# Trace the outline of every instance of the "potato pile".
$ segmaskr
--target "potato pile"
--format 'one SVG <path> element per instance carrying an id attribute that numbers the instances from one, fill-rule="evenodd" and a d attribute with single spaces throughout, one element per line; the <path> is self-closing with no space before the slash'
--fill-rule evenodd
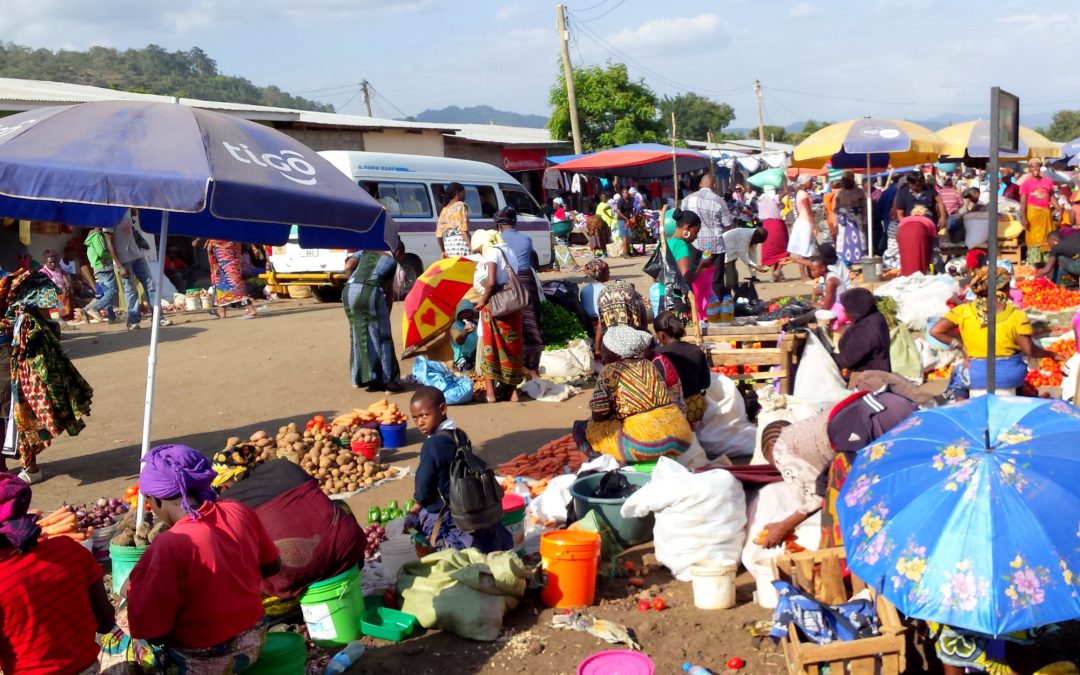
<path id="1" fill-rule="evenodd" d="M 351 441 L 361 443 L 381 442 L 381 436 L 378 430 L 362 427 L 354 431 L 351 436 Z"/>
<path id="2" fill-rule="evenodd" d="M 142 547 L 148 546 L 157 536 L 168 529 L 168 525 L 163 522 L 154 523 L 153 514 L 149 512 L 145 514 L 143 524 L 141 528 L 136 529 L 136 510 L 132 509 L 127 512 L 117 525 L 117 530 L 110 542 L 110 545 Z"/>
<path id="3" fill-rule="evenodd" d="M 300 467 L 319 481 L 323 494 L 332 495 L 354 492 L 365 487 L 369 487 L 377 481 L 393 476 L 395 472 L 393 468 L 355 457 L 347 448 L 343 448 L 335 442 L 334 438 L 324 436 L 315 440 L 311 448 L 300 458 Z"/>

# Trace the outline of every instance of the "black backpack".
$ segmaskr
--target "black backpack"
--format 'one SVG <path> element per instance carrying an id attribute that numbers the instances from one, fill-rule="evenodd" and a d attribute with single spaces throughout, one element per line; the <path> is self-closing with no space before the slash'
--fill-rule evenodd
<path id="1" fill-rule="evenodd" d="M 444 503 L 456 525 L 461 531 L 470 533 L 492 527 L 500 521 L 503 515 L 502 504 L 503 491 L 493 472 L 484 461 L 473 453 L 471 443 L 467 435 L 459 429 L 445 430 L 453 436 L 457 447 L 450 464 L 449 495 L 442 495 Z"/>

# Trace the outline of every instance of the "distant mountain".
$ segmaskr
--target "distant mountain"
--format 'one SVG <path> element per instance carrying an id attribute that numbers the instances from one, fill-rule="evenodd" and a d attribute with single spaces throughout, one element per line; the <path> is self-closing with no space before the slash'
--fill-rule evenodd
<path id="1" fill-rule="evenodd" d="M 415 121 L 431 123 L 466 124 L 492 124 L 532 128 L 544 128 L 547 123 L 547 118 L 540 115 L 526 114 L 498 110 L 486 105 L 465 107 L 451 106 L 437 110 L 427 109 L 415 116 Z"/>

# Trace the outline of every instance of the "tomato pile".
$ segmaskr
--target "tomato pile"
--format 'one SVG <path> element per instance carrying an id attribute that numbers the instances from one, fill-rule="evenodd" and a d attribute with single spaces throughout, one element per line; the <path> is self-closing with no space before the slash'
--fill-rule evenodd
<path id="1" fill-rule="evenodd" d="M 1045 278 L 1034 278 L 1019 281 L 1017 285 L 1022 293 L 1024 307 L 1047 311 L 1061 311 L 1080 306 L 1080 292 L 1069 290 L 1057 285 Z"/>
<path id="2" fill-rule="evenodd" d="M 733 365 L 729 365 L 725 366 L 720 366 L 712 368 L 712 372 L 718 373 L 730 378 L 738 377 L 740 375 L 756 373 L 760 372 L 760 366 L 752 365 L 737 366 Z"/>
<path id="3" fill-rule="evenodd" d="M 1036 387 L 1057 387 L 1062 384 L 1064 375 L 1060 366 L 1064 363 L 1051 358 L 1043 358 L 1039 360 L 1037 369 L 1029 370 L 1024 382 Z M 1067 360 L 1077 352 L 1077 342 L 1070 338 L 1056 341 L 1046 348 L 1051 351 L 1062 356 L 1063 360 Z"/>

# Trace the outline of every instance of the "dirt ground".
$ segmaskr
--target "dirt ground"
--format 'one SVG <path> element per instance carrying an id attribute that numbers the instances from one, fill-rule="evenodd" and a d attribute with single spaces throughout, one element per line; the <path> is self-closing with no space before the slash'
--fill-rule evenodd
<path id="1" fill-rule="evenodd" d="M 152 444 L 183 443 L 210 454 L 234 435 L 244 437 L 261 428 L 272 432 L 285 423 L 368 405 L 382 396 L 352 388 L 348 378 L 347 324 L 340 306 L 295 300 L 270 303 L 256 320 L 215 320 L 203 312 L 174 316 L 175 325 L 162 329 L 158 360 Z M 93 413 L 83 434 L 59 438 L 39 460 L 48 480 L 34 487 L 34 505 L 42 509 L 120 495 L 137 475 L 150 330 L 126 332 L 117 326 L 94 326 L 66 331 L 64 343 L 80 371 L 95 389 Z M 646 577 L 668 604 L 664 612 L 639 612 L 632 597 L 636 591 L 618 579 L 600 581 L 597 604 L 587 611 L 629 627 L 662 674 L 679 672 L 687 660 L 721 672 L 730 657 L 745 659 L 747 674 L 786 673 L 783 655 L 767 639 L 758 647 L 747 627 L 771 614 L 752 602 L 753 580 L 745 571 L 738 579 L 738 605 L 734 610 L 710 612 L 694 609 L 690 584 L 677 582 L 662 568 Z M 503 634 L 493 643 L 474 642 L 433 630 L 398 644 L 368 640 L 369 648 L 358 671 L 373 673 L 573 673 L 581 660 L 594 652 L 617 648 L 586 634 L 552 629 L 552 612 L 532 592 L 506 618 Z M 497 463 L 567 433 L 573 421 L 587 417 L 587 392 L 561 403 L 525 402 L 457 406 L 450 412 L 490 463 Z M 366 491 L 348 500 L 356 513 L 412 495 L 411 477 Z M 407 447 L 383 455 L 387 462 L 416 468 L 421 435 L 410 427 Z M 644 259 L 611 261 L 613 277 L 631 279 L 644 291 L 648 279 L 639 272 Z M 797 282 L 758 285 L 763 298 L 808 293 L 810 286 Z M 648 544 L 626 555 L 638 565 L 652 552 Z M 408 392 L 388 397 L 407 411 Z M 400 330 L 400 304 L 391 321 Z M 580 283 L 585 277 L 571 273 L 567 277 Z M 797 269 L 788 269 L 788 278 L 797 278 Z M 405 362 L 401 372 L 410 373 L 411 363 Z"/>

